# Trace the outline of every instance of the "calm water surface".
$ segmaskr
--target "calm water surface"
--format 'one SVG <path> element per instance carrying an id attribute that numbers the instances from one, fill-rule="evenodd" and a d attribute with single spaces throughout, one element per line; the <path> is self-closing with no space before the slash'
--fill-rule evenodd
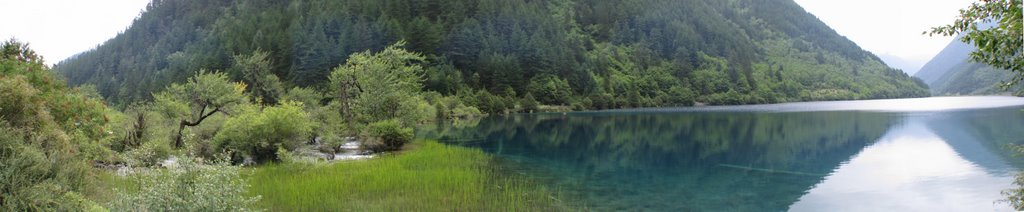
<path id="1" fill-rule="evenodd" d="M 1011 97 L 944 97 L 915 99 L 796 103 L 771 105 L 623 110 L 558 114 L 515 115 L 430 127 L 419 131 L 420 137 L 437 139 L 450 144 L 479 148 L 500 158 L 508 168 L 560 189 L 567 200 L 594 210 L 697 211 L 1010 211 L 1009 205 L 995 201 L 1002 199 L 1001 191 L 1012 187 L 1013 175 L 1024 166 L 1024 162 L 1005 149 L 1006 144 L 1024 144 L 1024 99 Z"/>

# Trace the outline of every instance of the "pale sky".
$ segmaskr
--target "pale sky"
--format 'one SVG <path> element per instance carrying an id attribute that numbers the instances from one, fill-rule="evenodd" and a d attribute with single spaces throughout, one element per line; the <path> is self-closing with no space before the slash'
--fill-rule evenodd
<path id="1" fill-rule="evenodd" d="M 969 6 L 975 0 L 794 0 L 800 5 L 834 29 L 840 34 L 850 39 L 866 50 L 870 51 L 883 58 L 895 57 L 906 61 L 904 66 L 891 59 L 886 59 L 888 64 L 912 73 L 916 71 L 950 42 L 952 37 L 936 36 L 932 37 L 920 34 L 932 27 L 952 23 L 958 14 L 958 10 Z"/>
<path id="2" fill-rule="evenodd" d="M 43 57 L 47 64 L 54 64 L 75 54 L 86 51 L 115 36 L 128 27 L 149 2 L 149 0 L 0 0 L 0 8 L 4 8 L 0 14 L 0 39 L 6 41 L 13 37 L 23 42 L 29 43 L 30 47 Z"/>
<path id="3" fill-rule="evenodd" d="M 863 48 L 885 58 L 889 64 L 908 71 L 913 72 L 941 50 L 952 38 L 948 37 L 931 37 L 920 34 L 931 27 L 949 23 L 954 19 L 958 9 L 968 6 L 972 0 L 796 0 L 800 5 L 823 21 L 842 35 L 846 36 Z M 13 37 L 30 44 L 32 48 L 42 55 L 48 64 L 53 64 L 73 55 L 93 48 L 127 28 L 148 3 L 150 0 L 0 0 L 0 7 L 5 9 L 0 15 L 0 39 L 6 40 Z M 906 62 L 898 62 L 890 58 L 902 59 Z"/>

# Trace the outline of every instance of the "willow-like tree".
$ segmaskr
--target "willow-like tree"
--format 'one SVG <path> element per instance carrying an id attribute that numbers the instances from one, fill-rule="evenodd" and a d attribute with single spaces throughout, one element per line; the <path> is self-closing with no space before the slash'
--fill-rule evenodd
<path id="1" fill-rule="evenodd" d="M 277 103 L 279 96 L 285 91 L 279 78 L 271 72 L 272 66 L 269 58 L 270 54 L 266 51 L 258 50 L 249 55 L 236 55 L 234 58 L 235 62 L 233 68 L 235 72 L 241 74 L 243 81 L 249 85 L 249 92 L 262 103 L 273 104 Z"/>
<path id="2" fill-rule="evenodd" d="M 342 103 L 342 113 L 350 124 L 354 121 L 369 123 L 393 119 L 397 120 L 407 126 L 427 118 L 427 114 L 421 107 L 432 108 L 423 98 L 421 94 L 423 69 L 420 65 L 425 59 L 422 55 L 404 50 L 404 42 L 399 42 L 377 53 L 364 52 L 351 55 L 347 63 L 334 69 L 330 76 L 331 83 L 337 90 L 337 100 Z"/>
<path id="3" fill-rule="evenodd" d="M 1014 72 L 1013 78 L 1003 84 L 1004 88 L 1014 85 L 1024 79 L 1024 31 L 1022 15 L 1022 8 L 1024 4 L 1021 0 L 983 0 L 974 3 L 966 9 L 961 9 L 959 16 L 952 24 L 933 28 L 928 34 L 933 35 L 938 34 L 948 36 L 952 36 L 964 33 L 961 41 L 977 46 L 976 50 L 969 55 L 971 60 Z"/>
<path id="4" fill-rule="evenodd" d="M 164 91 L 154 95 L 158 104 L 164 107 L 168 117 L 180 117 L 179 128 L 174 140 L 174 148 L 179 148 L 183 145 L 182 134 L 185 127 L 197 126 L 209 117 L 218 113 L 228 114 L 234 106 L 248 102 L 244 93 L 246 85 L 242 83 L 230 82 L 226 74 L 217 72 L 208 72 L 204 70 L 194 76 L 185 84 L 173 84 Z"/>

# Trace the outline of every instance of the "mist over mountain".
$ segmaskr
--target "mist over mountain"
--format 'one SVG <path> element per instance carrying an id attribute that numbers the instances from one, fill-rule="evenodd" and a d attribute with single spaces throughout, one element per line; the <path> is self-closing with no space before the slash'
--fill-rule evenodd
<path id="1" fill-rule="evenodd" d="M 918 72 L 924 63 L 903 58 L 898 56 L 886 54 L 878 54 L 878 56 L 883 62 L 891 67 L 896 68 L 901 70 L 909 75 L 913 75 Z"/>

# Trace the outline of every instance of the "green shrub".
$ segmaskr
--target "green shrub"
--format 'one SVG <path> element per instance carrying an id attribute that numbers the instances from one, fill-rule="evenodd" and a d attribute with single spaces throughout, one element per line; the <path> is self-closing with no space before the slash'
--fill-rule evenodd
<path id="1" fill-rule="evenodd" d="M 328 105 L 311 109 L 309 113 L 313 123 L 314 123 L 314 130 L 311 137 L 314 138 L 319 137 L 322 145 L 336 147 L 342 144 L 344 141 L 343 137 L 350 135 L 354 135 L 353 130 L 356 126 L 349 126 L 344 117 L 338 114 L 342 105 L 337 101 L 331 101 Z"/>
<path id="2" fill-rule="evenodd" d="M 129 166 L 138 167 L 145 167 L 155 165 L 162 160 L 166 159 L 170 156 L 171 150 L 169 143 L 163 142 L 147 142 L 137 148 L 129 150 L 121 154 L 123 159 Z"/>
<path id="3" fill-rule="evenodd" d="M 506 103 L 505 99 L 499 96 L 494 95 L 484 89 L 480 89 L 476 94 L 476 107 L 485 112 L 489 114 L 498 114 L 503 113 L 510 103 Z"/>
<path id="4" fill-rule="evenodd" d="M 331 86 L 338 101 L 350 103 L 350 108 L 344 116 L 353 116 L 363 123 L 371 123 L 391 119 L 397 119 L 407 126 L 429 120 L 434 114 L 430 110 L 434 107 L 425 101 L 421 93 L 423 68 L 420 64 L 424 61 L 425 57 L 417 53 L 409 52 L 403 49 L 405 43 L 401 41 L 377 53 L 363 52 L 350 55 L 346 63 L 334 69 L 330 75 Z"/>
<path id="5" fill-rule="evenodd" d="M 402 148 L 401 147 L 413 139 L 413 128 L 403 127 L 395 120 L 386 120 L 383 121 L 372 123 L 365 128 L 363 139 L 363 144 L 364 148 L 377 152 L 397 150 Z"/>
<path id="6" fill-rule="evenodd" d="M 15 133 L 13 129 L 6 127 L 7 124 L 0 121 L 0 192 L 0 211 L 79 211 L 87 206 L 88 201 L 81 198 L 77 193 L 85 184 L 85 178 L 89 168 L 87 163 L 58 156 L 49 156 L 40 148 L 30 145 L 26 145 L 28 139 L 19 133 Z"/>
<path id="7" fill-rule="evenodd" d="M 456 118 L 467 118 L 478 117 L 483 116 L 483 114 L 478 108 L 470 106 L 460 104 L 455 108 L 451 109 L 451 117 Z"/>
<path id="8" fill-rule="evenodd" d="M 669 89 L 668 96 L 666 100 L 669 104 L 673 105 L 682 106 L 690 106 L 694 105 L 694 98 L 696 95 L 696 93 L 686 87 L 680 86 L 674 86 Z"/>
<path id="9" fill-rule="evenodd" d="M 286 92 L 286 93 L 279 98 L 283 101 L 290 101 L 301 102 L 307 109 L 312 108 L 318 108 L 321 104 L 321 100 L 324 98 L 322 94 L 312 89 L 308 88 L 298 87 L 294 87 Z"/>
<path id="10" fill-rule="evenodd" d="M 88 159 L 102 159 L 111 155 L 99 143 L 106 131 L 102 129 L 107 122 L 105 106 L 98 101 L 89 99 L 76 91 L 68 89 L 61 80 L 56 78 L 38 55 L 24 44 L 12 40 L 4 43 L 0 49 L 0 211 L 83 211 L 91 208 L 91 203 L 78 194 L 90 184 L 86 179 L 92 173 Z M 85 149 L 79 144 L 87 144 Z"/>
<path id="11" fill-rule="evenodd" d="M 539 103 L 534 97 L 531 93 L 527 93 L 520 101 L 521 112 L 528 112 L 526 113 L 532 112 L 537 110 Z"/>
<path id="12" fill-rule="evenodd" d="M 566 80 L 553 75 L 542 75 L 532 78 L 527 86 L 528 93 L 535 94 L 540 103 L 552 105 L 564 105 L 569 103 L 569 98 L 573 95 L 571 87 Z"/>
<path id="13" fill-rule="evenodd" d="M 478 117 L 482 116 L 482 113 L 477 107 L 467 106 L 463 100 L 455 96 L 439 96 L 433 98 L 435 114 L 439 120 L 450 119 L 456 119 Z"/>
<path id="14" fill-rule="evenodd" d="M 196 159 L 188 158 L 180 158 L 176 165 L 166 169 L 154 169 L 141 171 L 130 176 L 137 187 L 125 190 L 115 189 L 115 200 L 108 206 L 115 211 L 253 211 L 254 204 L 259 200 L 259 196 L 252 197 L 248 195 L 247 190 L 249 186 L 239 173 L 239 167 L 227 165 L 226 163 L 204 164 Z"/>
<path id="15" fill-rule="evenodd" d="M 261 111 L 251 110 L 231 118 L 226 121 L 221 131 L 213 138 L 218 149 L 225 150 L 251 157 L 258 162 L 277 160 L 276 154 L 279 147 L 290 151 L 296 148 L 312 134 L 313 126 L 308 115 L 302 108 L 301 103 L 291 102 L 284 102 L 280 105 L 266 108 Z"/>

